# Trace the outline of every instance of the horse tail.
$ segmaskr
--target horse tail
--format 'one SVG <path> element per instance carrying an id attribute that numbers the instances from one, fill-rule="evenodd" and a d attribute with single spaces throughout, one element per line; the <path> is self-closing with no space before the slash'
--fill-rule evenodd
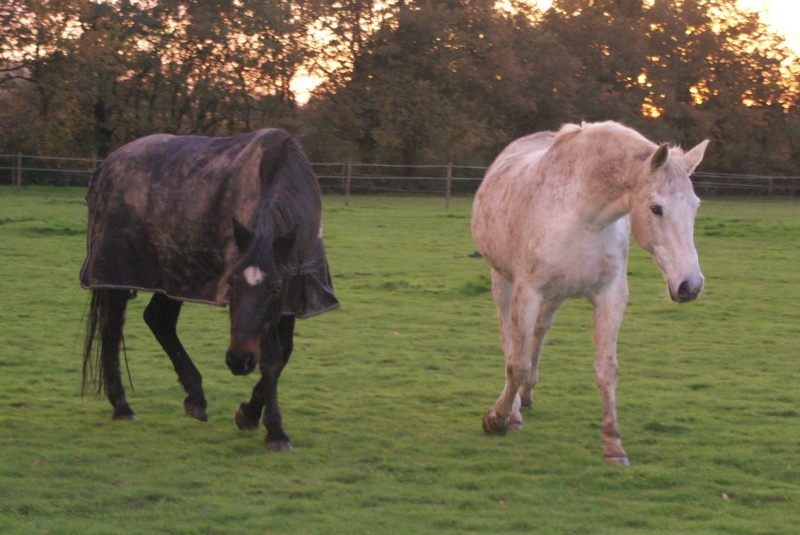
<path id="1" fill-rule="evenodd" d="M 105 375 L 105 365 L 102 344 L 103 333 L 101 328 L 102 316 L 108 312 L 113 290 L 93 289 L 88 305 L 89 309 L 86 315 L 82 375 L 82 396 L 84 396 L 91 384 L 96 390 L 96 394 L 102 393 L 106 386 Z M 132 381 L 128 364 L 121 324 L 120 327 L 119 337 L 124 358 L 130 386 L 133 390 Z"/>
<path id="2" fill-rule="evenodd" d="M 100 324 L 100 313 L 106 291 L 95 289 L 91 291 L 88 314 L 86 316 L 82 376 L 82 396 L 86 395 L 87 387 L 91 384 L 95 384 L 99 394 L 103 387 L 103 380 L 101 352 L 101 345 L 98 341 L 98 335 Z"/>

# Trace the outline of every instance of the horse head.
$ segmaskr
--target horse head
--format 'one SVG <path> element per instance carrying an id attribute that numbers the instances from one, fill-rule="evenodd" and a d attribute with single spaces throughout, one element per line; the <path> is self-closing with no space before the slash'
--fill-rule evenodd
<path id="1" fill-rule="evenodd" d="M 665 144 L 657 148 L 647 159 L 645 172 L 647 179 L 640 182 L 633 192 L 630 216 L 632 233 L 639 246 L 650 253 L 665 278 L 672 300 L 680 303 L 694 300 L 702 290 L 704 281 L 693 239 L 694 223 L 699 201 L 693 190 L 690 176 L 702 159 L 709 140 L 705 140 L 685 154 L 679 149 L 671 149 Z"/>
<path id="2" fill-rule="evenodd" d="M 234 375 L 246 375 L 252 372 L 260 362 L 262 351 L 268 348 L 268 337 L 270 329 L 275 327 L 280 321 L 285 300 L 284 289 L 288 257 L 295 239 L 296 227 L 284 235 L 275 237 L 272 232 L 262 232 L 255 234 L 234 218 L 234 238 L 240 256 L 231 268 L 229 302 L 231 336 L 225 362 Z"/>

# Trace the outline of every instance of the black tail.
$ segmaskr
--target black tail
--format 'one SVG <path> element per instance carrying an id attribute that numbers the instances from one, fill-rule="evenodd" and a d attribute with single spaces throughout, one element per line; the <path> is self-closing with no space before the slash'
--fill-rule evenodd
<path id="1" fill-rule="evenodd" d="M 82 396 L 86 395 L 87 387 L 90 383 L 96 385 L 98 394 L 103 388 L 102 372 L 101 345 L 98 341 L 97 335 L 99 331 L 100 319 L 99 315 L 102 305 L 103 297 L 106 292 L 96 289 L 91 291 L 89 310 L 86 319 L 82 377 Z"/>
<path id="2" fill-rule="evenodd" d="M 103 392 L 105 388 L 104 362 L 102 356 L 102 345 L 101 316 L 108 313 L 109 296 L 113 290 L 93 289 L 91 293 L 88 312 L 86 317 L 82 375 L 82 397 L 86 394 L 88 388 L 91 384 L 98 394 Z M 133 386 L 128 367 L 124 341 L 124 337 L 119 333 L 130 385 Z"/>

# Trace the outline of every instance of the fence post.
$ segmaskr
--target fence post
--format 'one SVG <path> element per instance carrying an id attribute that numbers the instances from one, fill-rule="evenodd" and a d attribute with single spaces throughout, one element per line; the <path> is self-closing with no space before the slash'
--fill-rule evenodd
<path id="1" fill-rule="evenodd" d="M 17 159 L 14 180 L 12 181 L 16 187 L 22 187 L 22 156 L 19 151 L 17 154 Z"/>
<path id="2" fill-rule="evenodd" d="M 345 196 L 345 206 L 349 205 L 350 194 L 350 190 L 352 171 L 352 162 L 349 158 L 346 165 L 346 174 L 344 182 Z"/>
<path id="3" fill-rule="evenodd" d="M 445 211 L 449 210 L 449 206 L 451 194 L 452 178 L 452 167 L 453 167 L 452 163 L 449 163 L 447 169 L 446 188 Z"/>

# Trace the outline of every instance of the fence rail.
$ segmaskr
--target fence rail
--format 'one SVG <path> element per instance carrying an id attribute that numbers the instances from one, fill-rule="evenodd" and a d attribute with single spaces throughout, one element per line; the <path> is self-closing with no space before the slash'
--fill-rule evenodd
<path id="1" fill-rule="evenodd" d="M 369 194 L 426 195 L 443 196 L 447 207 L 451 195 L 472 195 L 476 190 L 487 168 L 482 166 L 448 165 L 402 165 L 347 162 L 311 163 L 324 193 L 343 195 L 347 203 L 351 196 Z M 11 185 L 20 187 L 25 185 L 86 186 L 92 174 L 103 160 L 94 158 L 73 158 L 15 154 L 0 156 L 0 185 Z M 693 175 L 696 190 L 700 196 L 726 195 L 745 196 L 800 196 L 800 177 L 702 172 L 698 172 Z"/>

